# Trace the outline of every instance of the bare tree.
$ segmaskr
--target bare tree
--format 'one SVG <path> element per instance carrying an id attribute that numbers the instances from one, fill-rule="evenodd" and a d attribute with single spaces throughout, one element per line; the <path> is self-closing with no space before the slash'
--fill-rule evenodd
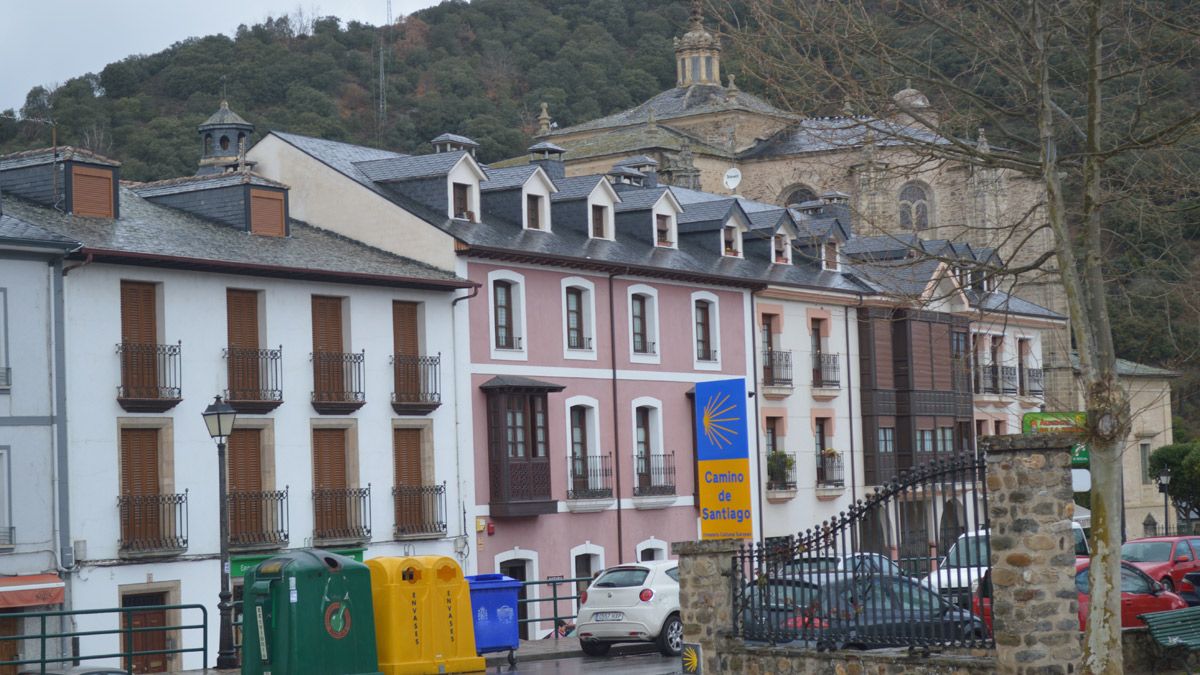
<path id="1" fill-rule="evenodd" d="M 747 79 L 755 80 L 779 100 L 805 115 L 842 113 L 843 125 L 859 128 L 859 137 L 840 129 L 835 136 L 886 152 L 890 171 L 926 172 L 950 162 L 1036 186 L 1028 203 L 1009 203 L 1004 219 L 972 225 L 1024 254 L 1005 256 L 1016 264 L 1004 273 L 1045 274 L 1062 287 L 1089 419 L 1087 441 L 1091 448 L 1093 563 L 1083 673 L 1122 673 L 1120 638 L 1120 452 L 1130 425 L 1130 405 L 1116 373 L 1116 355 L 1106 287 L 1113 273 L 1110 253 L 1121 234 L 1109 227 L 1119 209 L 1129 231 L 1161 227 L 1180 198 L 1195 194 L 1199 115 L 1193 62 L 1200 51 L 1200 14 L 1193 0 L 1022 0 L 970 3 L 959 0 L 831 0 L 810 3 L 791 0 L 715 0 Z M 1175 259 L 1181 270 L 1195 262 Z"/>

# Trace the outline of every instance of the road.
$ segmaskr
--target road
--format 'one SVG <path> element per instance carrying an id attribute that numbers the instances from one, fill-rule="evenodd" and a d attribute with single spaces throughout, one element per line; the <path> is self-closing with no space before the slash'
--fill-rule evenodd
<path id="1" fill-rule="evenodd" d="M 594 673 L 619 673 L 623 675 L 675 675 L 681 672 L 681 663 L 679 657 L 668 658 L 656 653 L 645 653 L 641 654 L 619 655 L 599 658 L 587 657 L 518 663 L 516 669 L 510 670 L 507 665 L 489 668 L 488 674 L 513 675 L 570 675 Z"/>

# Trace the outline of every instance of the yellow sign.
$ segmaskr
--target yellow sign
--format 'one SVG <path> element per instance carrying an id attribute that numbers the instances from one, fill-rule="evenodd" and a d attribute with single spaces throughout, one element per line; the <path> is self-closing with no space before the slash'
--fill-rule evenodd
<path id="1" fill-rule="evenodd" d="M 751 478 L 748 459 L 704 460 L 698 463 L 699 477 L 699 495 L 701 526 L 701 539 L 714 539 L 749 538 L 753 536 L 752 515 Z"/>
<path id="2" fill-rule="evenodd" d="M 690 675 L 694 674 L 699 675 L 702 671 L 701 645 L 693 643 L 684 643 L 681 653 L 682 668 L 682 672 Z"/>

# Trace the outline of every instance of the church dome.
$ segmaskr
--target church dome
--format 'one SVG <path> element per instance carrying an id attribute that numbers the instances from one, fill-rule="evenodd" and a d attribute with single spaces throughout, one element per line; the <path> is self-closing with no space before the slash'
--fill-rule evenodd
<path id="1" fill-rule="evenodd" d="M 922 109 L 930 107 L 930 103 L 927 97 L 923 93 L 916 89 L 910 87 L 906 87 L 893 96 L 893 100 L 899 107 L 907 109 Z"/>

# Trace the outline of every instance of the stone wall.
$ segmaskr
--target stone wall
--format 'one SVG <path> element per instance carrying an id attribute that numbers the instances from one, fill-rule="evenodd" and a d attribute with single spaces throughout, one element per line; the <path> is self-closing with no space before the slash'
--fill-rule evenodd
<path id="1" fill-rule="evenodd" d="M 995 436 L 983 440 L 987 461 L 987 491 L 993 582 L 993 622 L 999 673 L 1054 675 L 1073 672 L 1081 657 L 1075 576 L 1074 539 L 1070 522 L 1074 509 L 1070 470 L 1070 446 L 1073 436 Z"/>

